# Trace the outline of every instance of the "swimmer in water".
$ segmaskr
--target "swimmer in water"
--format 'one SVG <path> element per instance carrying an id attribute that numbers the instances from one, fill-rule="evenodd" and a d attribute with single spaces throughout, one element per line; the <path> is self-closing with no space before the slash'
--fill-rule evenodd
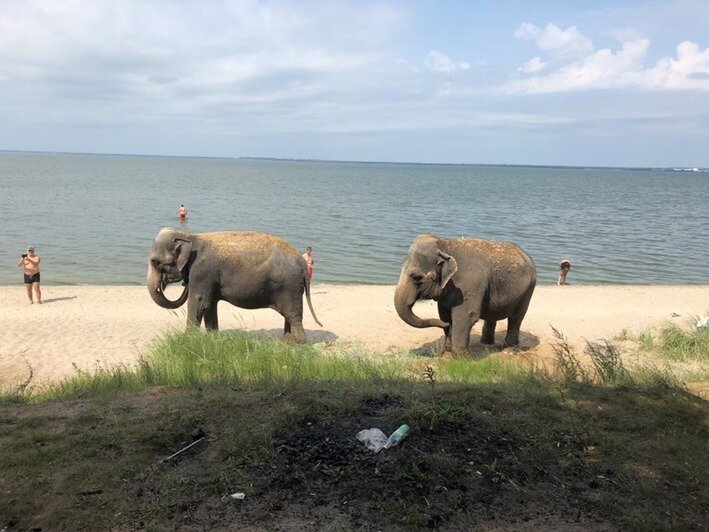
<path id="1" fill-rule="evenodd" d="M 187 208 L 186 208 L 183 203 L 178 210 L 177 212 L 179 220 L 185 220 L 187 216 Z"/>

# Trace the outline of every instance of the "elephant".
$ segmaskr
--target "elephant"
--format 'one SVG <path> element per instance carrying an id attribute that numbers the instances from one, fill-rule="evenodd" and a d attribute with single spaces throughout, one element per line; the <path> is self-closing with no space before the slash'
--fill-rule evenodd
<path id="1" fill-rule="evenodd" d="M 493 345 L 496 322 L 503 319 L 509 320 L 504 346 L 518 346 L 520 327 L 529 305 L 536 283 L 536 267 L 531 258 L 517 245 L 507 242 L 467 238 L 446 239 L 428 235 L 419 235 L 414 240 L 404 260 L 394 296 L 395 310 L 403 321 L 416 328 L 441 327 L 445 332 L 444 352 L 451 351 L 455 354 L 468 354 L 471 327 L 480 319 L 484 320 L 481 343 Z M 436 300 L 440 319 L 422 319 L 414 314 L 412 307 L 418 299 L 431 299 Z"/>
<path id="2" fill-rule="evenodd" d="M 200 326 L 203 320 L 207 329 L 218 330 L 217 304 L 221 299 L 245 309 L 272 308 L 285 317 L 284 340 L 293 343 L 306 343 L 306 337 L 302 323 L 303 311 L 302 297 L 304 292 L 312 315 L 318 325 L 322 326 L 315 315 L 310 298 L 310 281 L 306 274 L 306 262 L 292 245 L 282 238 L 268 233 L 251 231 L 231 231 L 207 233 L 190 233 L 170 228 L 162 228 L 157 235 L 149 255 L 147 278 L 147 286 L 152 299 L 163 308 L 177 309 L 187 301 L 187 325 Z M 168 283 L 183 281 L 184 288 L 179 298 L 173 301 L 165 297 L 164 290 Z"/>

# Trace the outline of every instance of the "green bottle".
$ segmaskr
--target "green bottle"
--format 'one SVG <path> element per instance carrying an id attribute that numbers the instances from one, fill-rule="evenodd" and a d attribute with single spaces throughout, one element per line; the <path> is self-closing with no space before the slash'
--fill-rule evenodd
<path id="1" fill-rule="evenodd" d="M 399 444 L 408 434 L 410 429 L 408 425 L 403 424 L 393 433 L 391 434 L 383 448 L 387 449 L 395 446 Z"/>

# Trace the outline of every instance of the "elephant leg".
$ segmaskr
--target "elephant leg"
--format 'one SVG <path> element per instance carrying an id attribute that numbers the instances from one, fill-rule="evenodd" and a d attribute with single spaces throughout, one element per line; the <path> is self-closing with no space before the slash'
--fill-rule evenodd
<path id="1" fill-rule="evenodd" d="M 485 320 L 482 333 L 481 340 L 482 344 L 494 345 L 495 341 L 495 336 L 496 320 Z"/>
<path id="2" fill-rule="evenodd" d="M 453 354 L 464 355 L 468 354 L 470 336 L 470 332 L 473 326 L 480 316 L 478 311 L 471 312 L 462 305 L 452 309 L 451 333 L 452 347 Z"/>
<path id="3" fill-rule="evenodd" d="M 217 309 L 218 305 L 218 301 L 215 301 L 208 306 L 205 311 L 204 316 L 205 328 L 213 330 L 218 330 L 218 314 Z"/>
<path id="4" fill-rule="evenodd" d="M 193 326 L 200 327 L 204 314 L 204 309 L 202 305 L 202 298 L 190 291 L 187 304 L 187 327 Z"/>
<path id="5" fill-rule="evenodd" d="M 289 343 L 298 344 L 303 344 L 307 342 L 302 322 L 303 314 L 302 292 L 298 293 L 286 293 L 279 300 L 275 306 L 277 311 L 283 315 L 285 320 L 283 340 Z"/>
<path id="6" fill-rule="evenodd" d="M 193 325 L 199 327 L 204 319 L 206 327 L 210 328 L 209 323 L 214 324 L 214 328 L 217 328 L 217 301 L 212 302 L 211 297 L 206 297 L 201 294 L 194 294 L 191 290 L 188 299 L 188 315 L 187 320 L 188 326 Z M 213 315 L 209 319 L 207 316 L 212 308 L 213 305 Z"/>
<path id="7" fill-rule="evenodd" d="M 298 318 L 296 317 L 290 319 L 291 325 L 291 334 L 293 342 L 299 344 L 304 344 L 308 342 L 306 337 L 304 328 L 302 324 L 302 317 Z"/>
<path id="8" fill-rule="evenodd" d="M 534 285 L 519 303 L 513 314 L 509 316 L 508 321 L 507 331 L 504 343 L 504 347 L 519 346 L 519 334 L 522 321 L 527 311 L 534 288 Z"/>
<path id="9" fill-rule="evenodd" d="M 445 337 L 441 355 L 451 351 L 451 321 L 452 319 L 450 307 L 444 306 L 439 300 L 438 305 L 438 310 L 440 319 L 445 322 L 449 324 L 448 326 L 443 329 Z"/>

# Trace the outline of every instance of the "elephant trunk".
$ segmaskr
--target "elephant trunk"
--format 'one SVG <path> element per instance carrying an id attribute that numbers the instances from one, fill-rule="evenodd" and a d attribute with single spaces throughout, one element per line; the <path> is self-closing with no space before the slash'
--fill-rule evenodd
<path id="1" fill-rule="evenodd" d="M 149 264 L 147 275 L 147 286 L 152 299 L 161 307 L 169 309 L 176 309 L 183 305 L 187 299 L 188 295 L 188 286 L 185 286 L 183 292 L 177 300 L 173 301 L 169 299 L 165 296 L 163 291 L 167 283 L 163 282 L 161 273 L 153 264 Z"/>
<path id="2" fill-rule="evenodd" d="M 416 328 L 439 327 L 443 328 L 448 327 L 449 324 L 439 319 L 432 318 L 428 319 L 421 319 L 413 313 L 412 308 L 416 301 L 416 295 L 415 288 L 408 284 L 404 284 L 400 281 L 396 288 L 394 300 L 396 312 L 402 320 L 409 325 Z"/>

